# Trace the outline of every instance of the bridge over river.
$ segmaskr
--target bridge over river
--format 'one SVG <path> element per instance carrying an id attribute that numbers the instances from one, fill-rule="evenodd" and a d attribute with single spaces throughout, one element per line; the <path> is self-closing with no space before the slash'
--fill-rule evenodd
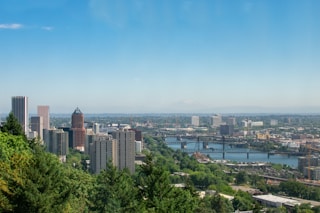
<path id="1" fill-rule="evenodd" d="M 171 136 L 171 140 L 166 140 L 167 145 L 170 146 L 174 145 L 179 147 L 181 151 L 189 153 L 199 152 L 203 154 L 221 154 L 223 159 L 225 159 L 227 154 L 246 154 L 246 158 L 248 159 L 250 158 L 250 154 L 254 154 L 261 153 L 261 151 L 250 149 L 249 145 L 247 141 L 229 140 L 225 139 L 219 140 L 214 140 L 200 141 L 199 138 L 195 140 L 188 139 L 182 140 L 179 138 L 173 140 Z M 266 152 L 268 160 L 271 156 L 278 155 L 287 155 L 288 157 L 295 156 L 300 156 L 305 155 L 305 153 L 295 152 L 288 152 L 272 151 L 270 152 Z M 214 148 L 211 145 L 213 144 L 220 144 L 221 148 L 220 149 Z"/>

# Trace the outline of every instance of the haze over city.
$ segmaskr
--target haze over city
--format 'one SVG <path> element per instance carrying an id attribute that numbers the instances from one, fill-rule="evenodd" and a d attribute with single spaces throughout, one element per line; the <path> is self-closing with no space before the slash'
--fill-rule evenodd
<path id="1" fill-rule="evenodd" d="M 28 1 L 2 0 L 0 4 L 0 75 L 1 84 L 0 113 L 6 114 L 11 110 L 11 96 L 29 96 L 29 111 L 34 114 L 37 105 L 49 105 L 52 113 L 72 113 L 77 106 L 85 113 L 250 113 L 320 113 L 319 83 L 320 47 L 320 1 L 276 0 L 242 0 L 236 1 L 202 0 L 155 1 L 143 0 L 94 0 L 82 1 L 60 0 L 53 1 L 37 0 Z"/>

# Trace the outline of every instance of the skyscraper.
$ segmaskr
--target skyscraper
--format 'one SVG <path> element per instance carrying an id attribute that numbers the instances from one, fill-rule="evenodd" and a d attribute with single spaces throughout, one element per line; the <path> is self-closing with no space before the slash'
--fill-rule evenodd
<path id="1" fill-rule="evenodd" d="M 211 116 L 211 126 L 214 128 L 219 127 L 222 123 L 222 119 L 221 115 L 216 114 L 216 115 Z"/>
<path id="2" fill-rule="evenodd" d="M 80 151 L 84 151 L 86 137 L 85 139 L 84 117 L 84 115 L 83 114 L 78 107 L 77 107 L 73 113 L 72 116 L 72 122 L 71 127 L 73 134 L 73 148 L 78 150 Z"/>
<path id="3" fill-rule="evenodd" d="M 42 106 L 38 106 L 37 109 L 38 116 L 41 116 L 43 119 L 43 129 L 50 129 L 50 121 L 49 110 L 49 106 L 44 105 Z"/>
<path id="4" fill-rule="evenodd" d="M 25 134 L 28 134 L 29 130 L 28 121 L 29 117 L 28 116 L 28 97 L 24 96 L 15 96 L 13 97 L 12 98 L 12 110 L 13 114 L 21 125 L 23 130 L 24 130 Z"/>
<path id="5" fill-rule="evenodd" d="M 41 140 L 43 140 L 43 120 L 42 116 L 32 116 L 31 119 L 31 129 L 32 131 L 36 131 Z"/>
<path id="6" fill-rule="evenodd" d="M 113 139 L 117 139 L 118 147 L 118 161 L 117 166 L 120 170 L 121 169 L 127 168 L 131 173 L 132 175 L 135 171 L 135 132 L 131 130 L 123 129 L 112 133 Z"/>

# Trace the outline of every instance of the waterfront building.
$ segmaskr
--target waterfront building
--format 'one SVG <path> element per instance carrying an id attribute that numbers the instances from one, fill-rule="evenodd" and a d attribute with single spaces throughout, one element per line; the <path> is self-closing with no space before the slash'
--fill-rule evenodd
<path id="1" fill-rule="evenodd" d="M 43 119 L 43 129 L 50 129 L 50 121 L 49 110 L 49 106 L 45 105 L 39 105 L 41 106 L 37 106 L 37 113 L 39 117 L 40 115 Z"/>
<path id="2" fill-rule="evenodd" d="M 99 171 L 106 169 L 106 166 L 109 160 L 115 166 L 119 166 L 117 165 L 118 159 L 118 147 L 117 140 L 108 135 L 99 135 L 97 136 L 92 136 L 93 140 L 90 144 L 90 168 L 91 172 L 97 174 L 101 172 Z"/>
<path id="3" fill-rule="evenodd" d="M 309 180 L 320 180 L 320 167 L 318 166 L 311 166 L 309 167 L 305 167 L 304 170 L 303 174 L 305 175 L 303 176 L 311 179 Z M 310 177 L 309 176 L 310 174 Z"/>
<path id="4" fill-rule="evenodd" d="M 29 126 L 28 103 L 28 97 L 24 96 L 16 96 L 12 97 L 12 112 L 15 117 L 16 117 L 26 135 L 28 134 L 29 130 Z"/>
<path id="5" fill-rule="evenodd" d="M 37 136 L 41 139 L 42 142 L 43 138 L 43 120 L 42 116 L 32 116 L 31 119 L 31 131 L 33 131 L 37 132 Z"/>
<path id="6" fill-rule="evenodd" d="M 306 170 L 304 169 L 310 166 L 311 167 L 315 167 L 320 166 L 319 161 L 319 157 L 315 156 L 311 155 L 313 156 L 302 156 L 298 158 L 298 169 L 302 174 L 303 172 L 306 177 L 308 176 L 308 173 L 305 173 Z"/>
<path id="7" fill-rule="evenodd" d="M 220 135 L 225 135 L 232 136 L 234 131 L 234 126 L 232 125 L 220 125 Z"/>
<path id="8" fill-rule="evenodd" d="M 126 168 L 133 174 L 135 171 L 135 132 L 131 130 L 125 129 L 121 129 L 112 133 L 113 138 L 117 140 L 118 146 L 118 160 L 117 167 L 121 170 L 125 168 Z"/>
<path id="9" fill-rule="evenodd" d="M 212 128 L 214 128 L 219 127 L 222 123 L 222 119 L 221 115 L 216 114 L 216 115 L 211 116 L 211 124 Z"/>
<path id="10" fill-rule="evenodd" d="M 84 151 L 85 143 L 85 135 L 84 120 L 84 116 L 83 114 L 78 107 L 77 107 L 73 113 L 72 115 L 71 128 L 73 135 L 73 142 L 72 144 L 74 149 L 81 151 Z"/>
<path id="11" fill-rule="evenodd" d="M 194 126 L 198 127 L 200 125 L 200 121 L 199 116 L 192 116 L 191 119 L 191 125 Z"/>
<path id="12" fill-rule="evenodd" d="M 46 147 L 47 151 L 57 155 L 59 158 L 61 162 L 66 162 L 66 157 L 68 153 L 69 149 L 68 148 L 69 140 L 69 136 L 68 132 L 65 132 L 61 129 L 53 129 L 47 130 L 49 129 L 44 129 L 43 132 L 44 143 Z"/>

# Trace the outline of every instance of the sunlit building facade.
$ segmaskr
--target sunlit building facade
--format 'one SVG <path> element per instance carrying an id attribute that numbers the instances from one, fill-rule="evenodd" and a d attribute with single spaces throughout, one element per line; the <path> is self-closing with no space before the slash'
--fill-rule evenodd
<path id="1" fill-rule="evenodd" d="M 12 98 L 12 112 L 14 116 L 15 116 L 22 127 L 26 135 L 28 134 L 29 130 L 29 124 L 28 119 L 29 121 L 28 108 L 28 97 L 24 96 L 15 96 L 13 97 Z"/>
<path id="2" fill-rule="evenodd" d="M 45 105 L 42 105 L 37 107 L 37 113 L 39 117 L 40 115 L 43 119 L 43 129 L 50 129 L 50 119 L 49 110 L 49 106 Z"/>
<path id="3" fill-rule="evenodd" d="M 73 113 L 72 116 L 71 124 L 71 128 L 73 136 L 73 142 L 72 144 L 74 149 L 81 151 L 84 151 L 85 145 L 86 136 L 85 135 L 84 120 L 84 116 L 83 114 L 78 107 L 77 107 Z"/>

